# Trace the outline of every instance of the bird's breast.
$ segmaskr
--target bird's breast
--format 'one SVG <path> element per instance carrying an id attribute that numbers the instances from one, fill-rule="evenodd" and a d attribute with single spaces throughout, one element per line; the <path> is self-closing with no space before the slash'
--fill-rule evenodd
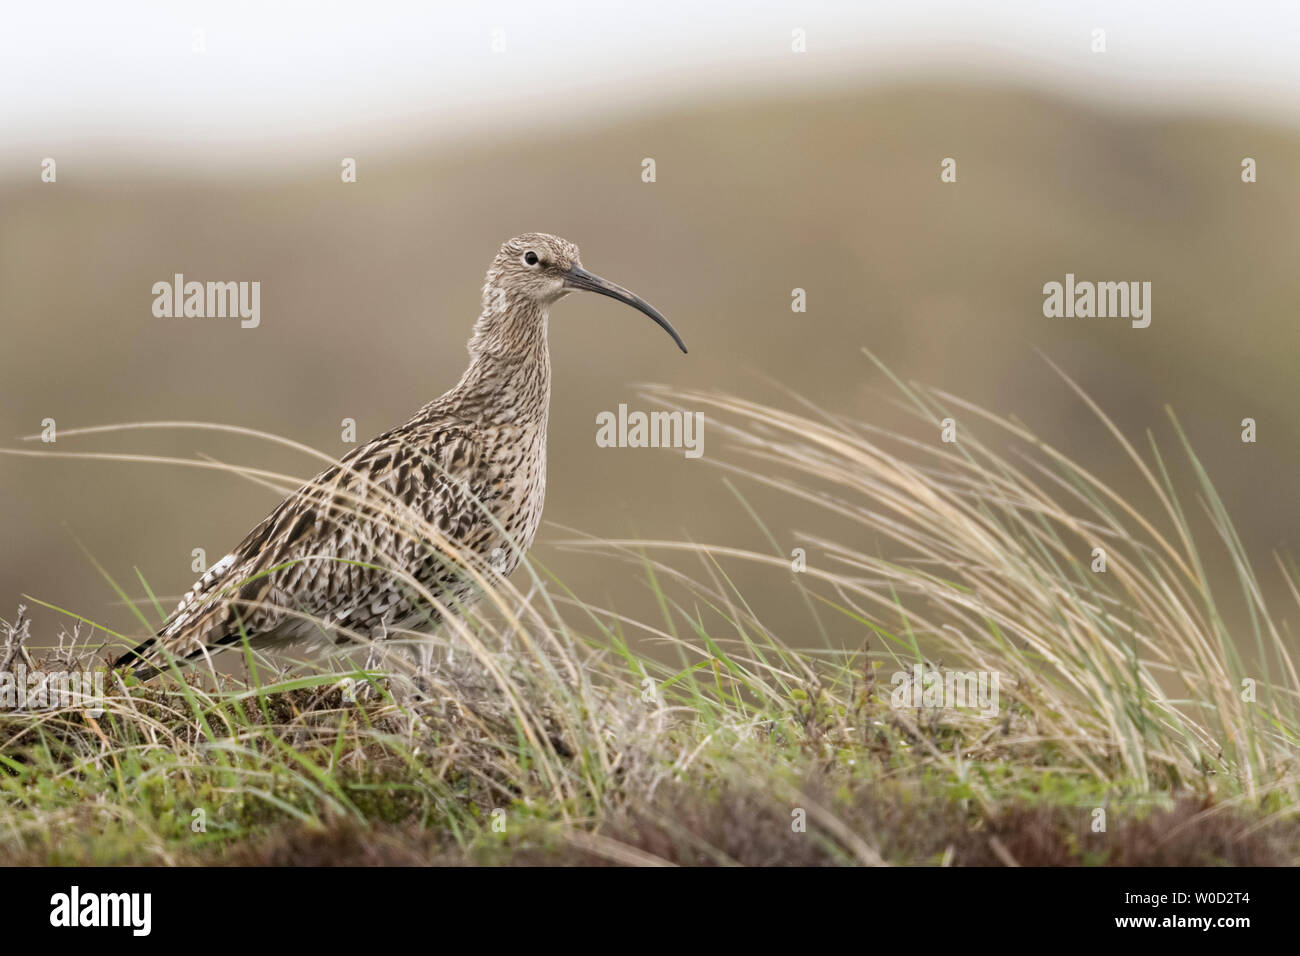
<path id="1" fill-rule="evenodd" d="M 546 472 L 546 441 L 545 428 L 505 425 L 491 430 L 486 437 L 485 457 L 490 474 L 488 499 L 485 504 L 497 523 L 505 530 L 514 546 L 524 550 L 530 547 L 540 524 L 545 492 Z"/>

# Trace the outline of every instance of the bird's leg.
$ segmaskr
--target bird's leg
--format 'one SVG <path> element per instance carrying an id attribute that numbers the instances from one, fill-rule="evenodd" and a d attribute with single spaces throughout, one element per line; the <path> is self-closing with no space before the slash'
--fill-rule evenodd
<path id="1" fill-rule="evenodd" d="M 416 652 L 418 661 L 417 668 L 417 677 L 422 680 L 427 681 L 434 669 L 433 658 L 433 642 L 426 638 L 418 641 L 416 645 Z"/>
<path id="2" fill-rule="evenodd" d="M 365 672 L 373 672 L 379 669 L 385 655 L 381 642 L 388 638 L 386 625 L 382 621 L 369 633 L 366 656 L 362 668 Z M 369 700 L 375 696 L 376 690 L 373 681 L 367 680 L 362 682 L 361 686 L 357 689 L 356 696 L 358 700 Z"/>
<path id="3" fill-rule="evenodd" d="M 433 656 L 434 649 L 433 642 L 426 637 L 421 637 L 415 641 L 414 646 L 408 644 L 407 649 L 413 661 L 413 672 L 411 676 L 412 683 L 420 694 L 422 699 L 428 700 L 433 698 L 433 673 L 434 669 Z"/>
<path id="4" fill-rule="evenodd" d="M 408 666 L 392 668 L 393 676 L 397 678 L 392 685 L 395 697 L 416 702 L 431 700 L 436 697 L 433 691 L 433 673 L 436 669 L 433 660 L 433 641 L 407 631 L 395 646 L 385 647 L 379 643 L 390 639 L 386 625 L 382 621 L 372 633 L 372 640 L 368 660 L 390 655 L 400 650 L 399 659 L 404 659 Z"/>
<path id="5" fill-rule="evenodd" d="M 368 648 L 367 654 L 364 665 L 364 669 L 368 671 L 378 667 L 381 659 L 381 652 L 373 641 Z"/>

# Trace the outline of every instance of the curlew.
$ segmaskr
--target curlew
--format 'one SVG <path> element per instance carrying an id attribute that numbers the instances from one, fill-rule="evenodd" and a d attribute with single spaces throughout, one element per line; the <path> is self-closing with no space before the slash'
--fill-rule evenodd
<path id="1" fill-rule="evenodd" d="M 614 298 L 650 316 L 686 352 L 684 343 L 665 317 L 638 296 L 583 269 L 576 245 L 552 235 L 532 232 L 505 242 L 491 264 L 483 289 L 483 305 L 468 346 L 471 361 L 457 384 L 404 423 L 360 446 L 294 492 L 194 584 L 156 634 L 122 656 L 114 666 L 134 666 L 141 680 L 155 675 L 165 660 L 188 661 L 245 639 L 259 649 L 325 638 L 341 644 L 351 635 L 376 640 L 397 628 L 431 628 L 441 621 L 437 608 L 462 607 L 477 591 L 468 564 L 481 561 L 508 575 L 531 544 L 539 526 L 544 498 L 550 375 L 547 329 L 550 306 L 572 291 L 590 291 Z"/>

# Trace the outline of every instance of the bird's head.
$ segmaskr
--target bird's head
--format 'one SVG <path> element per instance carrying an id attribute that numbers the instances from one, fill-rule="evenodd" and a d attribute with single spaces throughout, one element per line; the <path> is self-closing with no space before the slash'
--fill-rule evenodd
<path id="1" fill-rule="evenodd" d="M 664 316 L 637 295 L 584 269 L 581 264 L 578 247 L 565 239 L 545 233 L 527 233 L 504 242 L 489 270 L 483 291 L 484 317 L 500 316 L 504 319 L 511 310 L 522 307 L 527 310 L 544 309 L 571 292 L 590 291 L 616 299 L 646 314 L 670 335 L 683 353 L 687 351 L 682 339 Z"/>

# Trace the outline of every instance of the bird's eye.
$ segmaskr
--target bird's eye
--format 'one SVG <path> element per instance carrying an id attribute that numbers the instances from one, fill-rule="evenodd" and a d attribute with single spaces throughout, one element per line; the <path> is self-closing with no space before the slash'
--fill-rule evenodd
<path id="1" fill-rule="evenodd" d="M 525 253 L 523 257 L 524 263 L 530 266 L 534 266 L 538 264 L 539 258 L 535 252 L 530 250 Z"/>

